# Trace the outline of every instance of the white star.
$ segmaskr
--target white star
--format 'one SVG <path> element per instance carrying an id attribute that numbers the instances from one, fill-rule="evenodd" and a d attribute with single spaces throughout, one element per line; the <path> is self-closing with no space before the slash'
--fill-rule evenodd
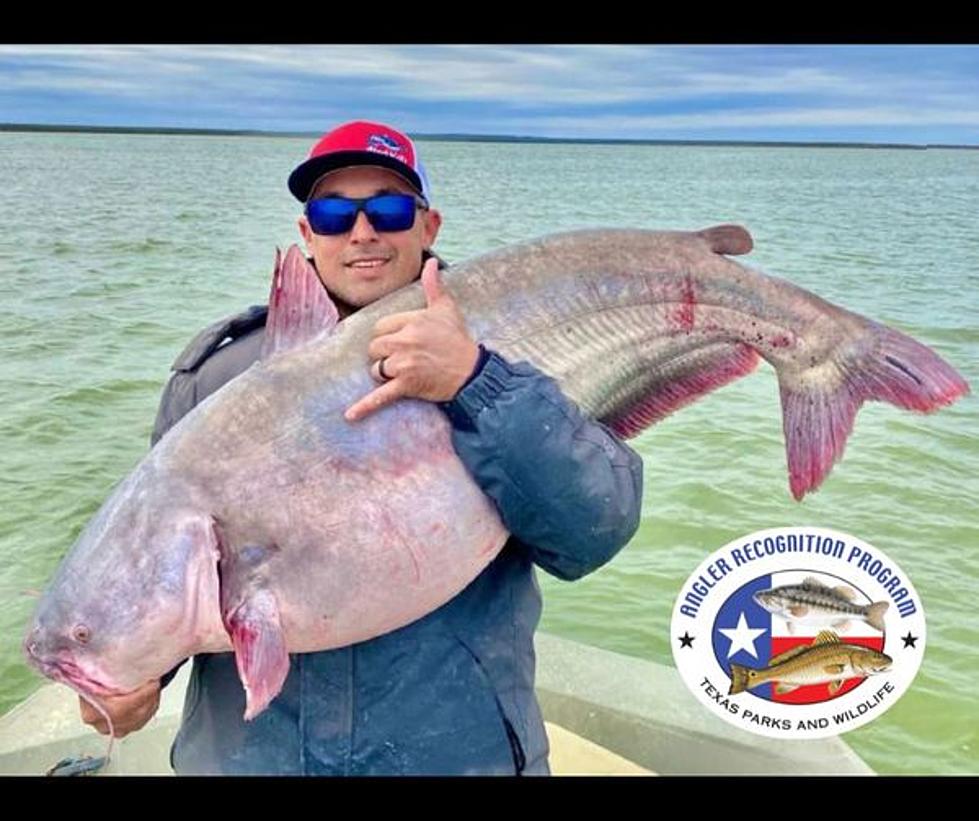
<path id="1" fill-rule="evenodd" d="M 719 631 L 731 641 L 727 658 L 729 659 L 739 651 L 743 649 L 755 658 L 758 658 L 754 645 L 755 638 L 767 631 L 766 628 L 755 629 L 748 626 L 744 613 L 742 610 L 736 628 L 719 628 Z"/>

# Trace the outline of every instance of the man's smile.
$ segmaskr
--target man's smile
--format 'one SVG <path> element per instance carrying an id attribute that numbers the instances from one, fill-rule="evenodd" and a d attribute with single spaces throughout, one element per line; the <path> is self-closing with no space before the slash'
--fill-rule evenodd
<path id="1" fill-rule="evenodd" d="M 388 258 L 378 257 L 370 257 L 351 261 L 346 265 L 350 267 L 367 269 L 379 267 L 389 261 Z"/>

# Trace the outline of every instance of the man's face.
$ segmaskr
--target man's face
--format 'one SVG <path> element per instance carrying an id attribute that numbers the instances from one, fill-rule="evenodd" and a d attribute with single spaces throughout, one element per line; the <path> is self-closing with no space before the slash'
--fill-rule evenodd
<path id="1" fill-rule="evenodd" d="M 299 226 L 309 253 L 313 257 L 319 277 L 331 294 L 353 308 L 363 307 L 413 281 L 420 274 L 422 251 L 433 246 L 442 219 L 435 209 L 424 210 L 418 209 L 412 229 L 398 232 L 379 232 L 374 229 L 363 211 L 359 212 L 354 226 L 346 233 L 335 235 L 318 235 L 313 232 L 305 215 L 300 217 Z M 314 189 L 313 197 L 337 196 L 363 198 L 383 193 L 414 193 L 410 185 L 395 173 L 379 167 L 356 166 L 339 170 L 322 178 Z M 344 306 L 339 306 L 342 317 L 349 313 Z"/>

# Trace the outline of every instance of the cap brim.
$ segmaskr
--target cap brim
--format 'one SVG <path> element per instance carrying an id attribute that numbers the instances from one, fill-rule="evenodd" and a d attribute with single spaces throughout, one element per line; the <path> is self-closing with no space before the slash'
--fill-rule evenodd
<path id="1" fill-rule="evenodd" d="M 388 169 L 405 179 L 420 195 L 424 196 L 422 182 L 419 175 L 402 162 L 379 153 L 362 151 L 342 151 L 319 157 L 311 158 L 300 165 L 289 175 L 288 184 L 290 192 L 301 202 L 306 202 L 316 181 L 331 171 L 354 166 L 376 166 Z"/>

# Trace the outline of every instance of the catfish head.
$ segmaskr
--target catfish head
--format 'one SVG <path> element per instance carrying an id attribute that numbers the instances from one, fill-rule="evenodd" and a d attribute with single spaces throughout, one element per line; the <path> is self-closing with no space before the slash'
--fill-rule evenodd
<path id="1" fill-rule="evenodd" d="M 192 490 L 174 479 L 166 478 L 151 458 L 143 463 L 114 492 L 80 535 L 41 599 L 23 646 L 28 662 L 41 673 L 85 695 L 98 697 L 126 693 L 161 675 L 206 644 L 224 650 L 230 647 L 219 616 L 218 548 L 212 518 L 193 505 Z"/>

